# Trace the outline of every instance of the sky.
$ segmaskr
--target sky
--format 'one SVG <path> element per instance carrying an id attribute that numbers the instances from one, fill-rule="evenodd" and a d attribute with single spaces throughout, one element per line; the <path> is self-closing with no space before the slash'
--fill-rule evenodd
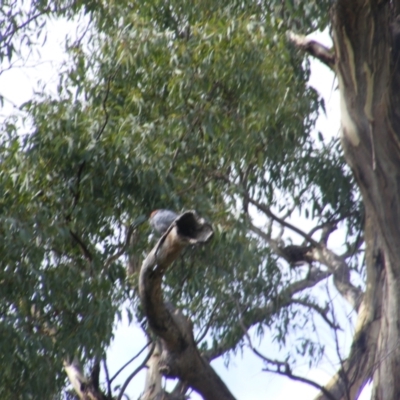
<path id="1" fill-rule="evenodd" d="M 290 380 L 284 377 L 262 371 L 263 363 L 249 350 L 245 350 L 231 360 L 227 368 L 222 359 L 213 362 L 212 365 L 238 400 L 262 400 L 266 399 L 281 400 L 293 398 L 294 393 L 297 400 L 310 400 L 318 394 L 318 390 L 308 385 Z M 5 99 L 4 107 L 1 111 L 1 117 L 17 110 L 18 106 L 30 99 L 40 80 L 55 89 L 58 78 L 59 65 L 65 57 L 62 42 L 66 34 L 71 33 L 71 24 L 59 21 L 49 25 L 49 34 L 39 57 L 34 55 L 28 65 L 9 70 L 0 75 L 0 93 Z M 315 132 L 321 131 L 325 137 L 338 135 L 340 128 L 339 96 L 336 88 L 337 82 L 329 69 L 317 60 L 311 60 L 311 75 L 309 84 L 315 88 L 325 100 L 326 114 L 319 117 Z M 125 317 L 115 330 L 115 336 L 107 355 L 107 361 L 111 376 L 127 361 L 143 347 L 145 341 L 139 328 L 134 325 L 129 325 Z M 327 341 L 327 356 L 318 368 L 309 370 L 307 365 L 298 368 L 295 372 L 322 384 L 326 383 L 338 367 L 331 339 Z M 144 387 L 145 369 L 132 382 L 126 393 L 133 399 L 137 399 Z M 272 358 L 279 358 L 279 350 L 267 334 L 258 349 Z M 139 365 L 146 354 L 144 353 L 131 367 L 126 369 L 114 383 L 122 384 L 128 375 Z M 340 249 L 342 238 L 339 231 L 331 240 L 330 245 L 333 250 Z M 316 39 L 329 46 L 331 41 L 327 32 L 311 35 Z M 342 340 L 344 347 L 348 349 L 351 343 L 351 325 Z M 370 388 L 367 387 L 359 399 L 366 400 L 370 398 Z M 343 303 L 343 313 L 344 319 L 350 312 Z M 199 395 L 192 395 L 192 400 L 200 399 Z M 321 288 L 321 297 L 326 288 Z"/>

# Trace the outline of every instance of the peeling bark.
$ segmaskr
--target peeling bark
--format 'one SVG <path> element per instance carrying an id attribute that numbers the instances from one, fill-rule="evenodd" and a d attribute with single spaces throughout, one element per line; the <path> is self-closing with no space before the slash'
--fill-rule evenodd
<path id="1" fill-rule="evenodd" d="M 75 356 L 72 361 L 66 360 L 64 362 L 64 369 L 72 386 L 78 397 L 82 400 L 107 400 L 107 398 L 102 392 L 99 387 L 99 377 L 100 369 L 98 364 L 95 365 L 95 371 L 92 371 L 92 374 L 90 378 L 86 377 L 83 372 L 80 364 L 78 359 Z"/>
<path id="2" fill-rule="evenodd" d="M 346 159 L 353 171 L 361 191 L 371 230 L 365 244 L 371 260 L 367 270 L 367 292 L 362 304 L 353 346 L 350 356 L 342 370 L 348 382 L 346 389 L 339 390 L 339 379 L 334 384 L 338 399 L 355 399 L 360 389 L 372 375 L 374 383 L 373 399 L 394 400 L 400 398 L 400 349 L 399 345 L 400 331 L 400 262 L 400 111 L 398 54 L 396 38 L 392 37 L 396 23 L 397 2 L 380 1 L 342 0 L 336 3 L 333 16 L 333 30 L 336 53 L 336 67 L 339 83 L 342 117 L 342 142 Z"/>

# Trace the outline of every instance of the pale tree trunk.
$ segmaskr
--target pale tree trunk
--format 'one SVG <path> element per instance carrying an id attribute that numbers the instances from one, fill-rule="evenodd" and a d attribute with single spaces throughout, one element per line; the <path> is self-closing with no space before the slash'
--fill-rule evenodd
<path id="1" fill-rule="evenodd" d="M 349 356 L 338 373 L 327 386 L 335 399 L 356 399 L 359 392 L 369 379 L 373 379 L 373 399 L 386 400 L 400 400 L 400 209 L 400 94 L 399 86 L 400 70 L 397 60 L 396 37 L 396 17 L 399 13 L 400 3 L 385 1 L 340 0 L 334 5 L 332 22 L 335 48 L 335 67 L 338 78 L 341 102 L 342 142 L 346 159 L 353 171 L 362 194 L 366 212 L 367 280 L 366 293 L 361 306 L 353 345 Z M 318 399 L 326 399 L 325 394 Z"/>

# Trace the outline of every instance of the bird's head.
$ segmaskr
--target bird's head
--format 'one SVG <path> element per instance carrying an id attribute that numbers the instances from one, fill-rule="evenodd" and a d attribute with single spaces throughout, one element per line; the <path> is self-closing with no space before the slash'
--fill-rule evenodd
<path id="1" fill-rule="evenodd" d="M 158 212 L 160 210 L 157 209 L 155 210 L 153 210 L 150 214 L 149 218 L 153 218 Z"/>

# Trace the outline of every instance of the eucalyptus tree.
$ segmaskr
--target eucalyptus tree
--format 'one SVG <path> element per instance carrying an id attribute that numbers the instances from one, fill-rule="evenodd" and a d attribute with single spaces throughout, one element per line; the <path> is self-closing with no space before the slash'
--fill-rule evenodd
<path id="1" fill-rule="evenodd" d="M 129 304 L 127 312 L 139 322 L 153 344 L 147 360 L 155 377 L 153 389 L 146 387 L 145 399 L 163 394 L 159 381 L 161 374 L 182 379 L 170 395 L 180 399 L 191 386 L 208 398 L 233 398 L 226 387 L 215 377 L 216 386 L 207 385 L 208 362 L 247 346 L 264 361 L 266 369 L 319 387 L 321 399 L 355 399 L 367 381 L 373 378 L 375 399 L 398 399 L 400 390 L 396 382 L 398 351 L 397 229 L 399 225 L 397 180 L 398 2 L 296 2 L 166 1 L 32 2 L 29 12 L 24 4 L 7 2 L 1 12 L 9 23 L 0 39 L 2 65 L 24 55 L 17 43 L 43 33 L 44 16 L 74 18 L 74 24 L 85 24 L 82 35 L 66 44 L 70 59 L 60 70 L 57 96 L 44 90 L 22 106 L 23 117 L 8 116 L 1 129 L 1 269 L 0 276 L 2 345 L 0 391 L 3 398 L 54 397 L 66 384 L 66 373 L 80 398 L 122 398 L 126 386 L 112 394 L 109 376 L 103 386 L 99 382 L 100 365 L 113 334 L 113 323 Z M 178 211 L 194 209 L 214 226 L 214 238 L 205 245 L 186 248 L 171 269 L 161 271 L 155 296 L 161 302 L 163 319 L 158 324 L 144 299 L 142 259 L 153 248 L 145 218 L 155 208 L 169 208 Z M 316 332 L 323 323 L 336 335 L 340 327 L 333 302 L 318 296 L 315 288 L 329 281 L 358 317 L 351 351 L 326 388 L 296 374 L 296 363 L 305 359 L 315 366 L 324 350 Z M 324 103 L 307 83 L 310 71 L 304 52 L 312 54 L 330 67 L 338 77 L 343 129 L 341 142 L 314 133 L 314 123 Z M 267 348 L 256 348 L 251 341 L 253 335 L 269 335 L 285 349 L 281 361 L 269 356 Z M 198 378 L 185 375 L 177 363 L 179 353 L 188 347 L 187 357 L 197 354 Z M 329 49 L 300 35 L 331 27 L 335 48 Z M 340 226 L 346 239 L 341 254 L 334 250 L 328 238 Z M 287 340 L 289 332 L 301 343 L 297 347 Z M 178 334 L 185 346 L 174 353 Z M 307 231 L 297 221 L 298 216 L 309 221 Z M 139 275 L 141 279 L 141 302 L 137 291 Z M 161 326 L 176 335 L 163 336 Z M 180 229 L 180 219 L 167 236 Z M 159 355 L 163 362 L 151 362 Z M 193 332 L 201 333 L 194 342 Z"/>

